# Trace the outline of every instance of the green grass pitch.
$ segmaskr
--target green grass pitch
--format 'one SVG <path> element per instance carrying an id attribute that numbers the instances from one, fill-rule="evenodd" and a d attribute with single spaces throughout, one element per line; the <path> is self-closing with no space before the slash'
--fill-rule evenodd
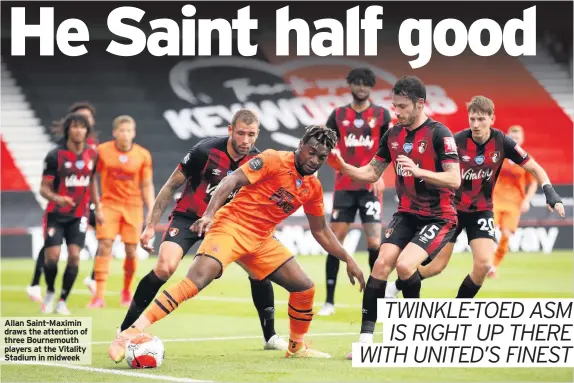
<path id="1" fill-rule="evenodd" d="M 81 262 L 79 275 L 69 300 L 69 306 L 73 316 L 93 318 L 92 367 L 80 369 L 0 363 L 0 382 L 25 382 L 190 381 L 194 380 L 247 382 L 387 382 L 573 382 L 573 369 L 557 368 L 390 368 L 354 369 L 344 357 L 358 337 L 361 314 L 361 294 L 348 281 L 342 264 L 336 294 L 337 314 L 326 318 L 315 316 L 308 339 L 316 349 L 330 353 L 334 358 L 325 360 L 286 360 L 282 351 L 263 351 L 260 325 L 251 300 L 248 278 L 236 264 L 229 267 L 222 278 L 205 289 L 198 297 L 186 303 L 167 318 L 150 328 L 150 332 L 165 341 L 166 359 L 161 368 L 153 370 L 130 370 L 124 361 L 116 366 L 107 356 L 107 348 L 127 309 L 119 306 L 119 292 L 122 281 L 122 262 L 117 260 L 112 263 L 112 272 L 108 286 L 107 309 L 94 311 L 84 308 L 91 297 L 81 281 L 91 270 L 91 261 Z M 555 252 L 551 254 L 510 253 L 499 271 L 499 279 L 487 280 L 478 297 L 514 298 L 527 297 L 552 298 L 573 298 L 573 257 L 571 252 Z M 39 306 L 26 298 L 25 287 L 30 281 L 33 264 L 31 260 L 1 260 L 1 313 L 3 317 L 41 317 Z M 454 255 L 443 275 L 423 282 L 422 297 L 454 297 L 461 282 L 470 269 L 472 259 L 468 253 Z M 321 256 L 306 256 L 297 258 L 318 286 L 315 303 L 317 310 L 325 298 L 325 258 Z M 276 312 L 276 330 L 283 336 L 288 335 L 287 293 L 275 284 Z M 140 262 L 135 283 L 152 268 L 155 258 Z M 176 281 L 184 276 L 193 257 L 187 256 L 172 280 Z M 358 254 L 357 258 L 368 276 L 366 254 Z M 64 267 L 62 263 L 56 285 L 58 294 Z"/>

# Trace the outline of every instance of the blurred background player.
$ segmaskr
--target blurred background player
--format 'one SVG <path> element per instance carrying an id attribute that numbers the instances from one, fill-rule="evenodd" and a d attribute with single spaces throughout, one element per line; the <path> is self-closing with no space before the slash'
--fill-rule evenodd
<path id="1" fill-rule="evenodd" d="M 337 148 L 340 152 L 342 157 L 348 164 L 359 167 L 367 165 L 376 153 L 380 139 L 388 129 L 391 118 L 389 111 L 382 107 L 371 103 L 369 99 L 371 91 L 376 83 L 376 78 L 372 70 L 365 68 L 357 68 L 350 71 L 346 79 L 353 99 L 350 104 L 335 108 L 329 117 L 326 126 L 337 132 L 338 142 Z M 381 239 L 381 218 L 384 183 L 382 177 L 376 182 L 371 185 L 367 185 L 355 182 L 340 172 L 336 172 L 336 177 L 333 196 L 333 209 L 331 219 L 331 228 L 340 242 L 344 242 L 351 224 L 355 221 L 356 214 L 358 209 L 366 239 L 369 256 L 369 265 L 371 270 L 378 255 Z M 316 314 L 322 316 L 335 314 L 334 297 L 340 260 L 329 253 L 326 260 L 326 301 L 323 308 Z"/>
<path id="2" fill-rule="evenodd" d="M 45 159 L 43 175 L 40 194 L 49 201 L 47 206 L 44 225 L 45 248 L 45 263 L 43 269 L 47 286 L 47 292 L 40 309 L 44 313 L 52 313 L 55 294 L 54 285 L 58 269 L 58 262 L 63 240 L 66 240 L 68 253 L 67 264 L 63 277 L 60 299 L 56 307 L 56 312 L 63 315 L 70 315 L 66 302 L 78 273 L 78 265 L 80 252 L 84 245 L 88 222 L 90 196 L 98 209 L 99 203 L 96 183 L 94 177 L 98 157 L 96 150 L 86 145 L 86 141 L 92 126 L 83 115 L 77 114 L 68 115 L 63 124 L 65 144 L 59 145 L 48 153 Z"/>
<path id="3" fill-rule="evenodd" d="M 319 358 L 329 358 L 329 355 L 309 348 L 303 341 L 312 321 L 315 286 L 286 247 L 274 237 L 275 227 L 303 206 L 313 236 L 324 249 L 347 263 L 347 273 L 352 283 L 359 279 L 362 292 L 364 285 L 363 274 L 355 261 L 344 249 L 326 223 L 324 214 L 322 185 L 315 174 L 336 144 L 337 138 L 332 130 L 323 126 L 309 126 L 300 142 L 298 149 L 294 152 L 267 150 L 252 159 L 221 181 L 202 217 L 193 224 L 192 229 L 200 236 L 205 233 L 205 237 L 186 276 L 182 281 L 167 288 L 137 320 L 133 326 L 119 334 L 109 348 L 109 357 L 117 363 L 125 358 L 125 345 L 128 340 L 141 334 L 144 329 L 167 316 L 186 301 L 194 297 L 214 280 L 220 277 L 229 263 L 240 261 L 251 276 L 259 280 L 269 279 L 289 291 L 288 313 L 290 324 L 290 339 L 286 357 Z M 229 203 L 225 204 L 230 194 L 240 188 L 239 192 Z"/>
<path id="4" fill-rule="evenodd" d="M 228 128 L 229 137 L 217 137 L 203 139 L 192 148 L 182 160 L 157 195 L 145 229 L 140 239 L 142 247 L 150 251 L 155 251 L 149 244 L 154 236 L 156 228 L 164 211 L 171 202 L 176 191 L 181 185 L 186 184 L 180 198 L 177 201 L 171 213 L 168 226 L 163 235 L 155 268 L 146 275 L 139 283 L 128 311 L 120 328 L 120 332 L 129 328 L 154 299 L 158 291 L 175 272 L 181 260 L 200 238 L 196 232 L 189 230 L 194 222 L 201 217 L 221 180 L 259 152 L 254 146 L 259 133 L 259 120 L 253 112 L 243 109 L 235 113 Z M 264 349 L 286 350 L 288 344 L 276 334 L 274 323 L 274 293 L 271 281 L 267 280 L 259 281 L 249 277 L 253 301 L 258 312 L 264 337 Z"/>
<path id="5" fill-rule="evenodd" d="M 543 168 L 538 164 L 514 141 L 499 130 L 492 127 L 495 120 L 495 106 L 491 100 L 483 96 L 475 96 L 467 105 L 470 128 L 463 130 L 455 135 L 461 165 L 462 183 L 456 194 L 455 201 L 458 214 L 457 231 L 441 252 L 430 263 L 419 267 L 417 272 L 421 279 L 429 278 L 442 272 L 450 260 L 458 235 L 465 229 L 473 258 L 473 266 L 471 271 L 462 282 L 457 293 L 457 298 L 474 298 L 481 288 L 488 273 L 492 266 L 492 261 L 495 245 L 495 231 L 492 194 L 504 159 L 510 159 L 534 175 L 542 184 L 549 184 L 544 188 L 549 207 L 555 208 L 559 215 L 564 217 L 564 209 L 559 197 L 553 189 Z M 404 282 L 399 280 L 387 286 L 386 297 L 395 297 L 399 290 L 404 289 Z"/>
<path id="6" fill-rule="evenodd" d="M 377 153 L 369 164 L 359 168 L 346 164 L 339 154 L 331 157 L 332 165 L 358 182 L 371 183 L 379 179 L 388 165 L 395 166 L 397 195 L 399 202 L 398 209 L 385 232 L 385 237 L 365 290 L 362 306 L 362 321 L 359 342 L 372 343 L 377 315 L 377 300 L 385 297 L 385 290 L 390 273 L 396 267 L 397 273 L 404 286 L 403 295 L 407 298 L 420 298 L 421 280 L 416 268 L 427 258 L 434 258 L 454 234 L 456 227 L 456 212 L 454 204 L 454 192 L 460 185 L 461 181 L 456 144 L 451 131 L 444 125 L 427 117 L 424 111 L 427 93 L 425 85 L 415 76 L 405 76 L 396 82 L 392 89 L 392 101 L 399 124 L 389 129 L 382 138 Z M 352 352 L 346 358 L 352 359 Z"/>
<path id="7" fill-rule="evenodd" d="M 97 150 L 99 158 L 97 172 L 100 176 L 102 212 L 104 217 L 104 224 L 97 225 L 96 232 L 99 243 L 97 255 L 95 259 L 94 271 L 96 283 L 96 293 L 87 307 L 92 308 L 101 308 L 105 306 L 104 294 L 108 277 L 114 239 L 119 234 L 125 246 L 124 273 L 124 280 L 120 299 L 120 303 L 125 306 L 131 303 L 131 284 L 137 265 L 137 248 L 144 221 L 144 203 L 149 216 L 155 196 L 153 181 L 152 159 L 149 151 L 141 146 L 133 142 L 136 134 L 136 123 L 132 117 L 125 115 L 113 119 L 113 140 L 99 145 Z"/>
<path id="8" fill-rule="evenodd" d="M 86 145 L 95 149 L 97 145 L 97 133 L 95 129 L 95 120 L 96 110 L 94 106 L 88 102 L 83 101 L 75 103 L 69 107 L 68 114 L 79 114 L 84 116 L 90 125 L 88 137 L 86 141 Z M 39 284 L 45 260 L 44 251 L 44 246 L 38 254 L 35 264 L 33 276 L 31 284 L 27 288 L 27 292 L 31 300 L 40 303 L 42 300 L 41 289 Z M 86 235 L 87 239 L 85 242 L 86 249 L 91 256 L 95 257 L 97 247 L 93 248 L 90 244 L 95 242 L 95 233 L 96 219 L 95 204 L 90 203 L 90 214 L 88 224 L 88 230 Z M 64 132 L 64 124 L 65 118 L 53 122 L 51 131 L 59 145 L 66 145 L 66 140 Z M 93 235 L 93 241 L 88 240 L 89 235 Z"/>
<path id="9" fill-rule="evenodd" d="M 490 277 L 496 277 L 496 270 L 502 261 L 508 251 L 509 243 L 509 239 L 514 233 L 518 227 L 521 214 L 528 212 L 531 205 L 531 201 L 535 194 L 539 185 L 531 173 L 526 170 L 509 159 L 507 159 L 502 166 L 497 183 L 494 189 L 493 197 L 494 209 L 494 224 L 501 230 L 501 235 L 497 249 L 495 253 L 494 264 L 488 275 Z M 524 141 L 524 132 L 521 126 L 515 125 L 508 128 L 508 136 L 514 140 L 518 145 L 522 146 Z"/>

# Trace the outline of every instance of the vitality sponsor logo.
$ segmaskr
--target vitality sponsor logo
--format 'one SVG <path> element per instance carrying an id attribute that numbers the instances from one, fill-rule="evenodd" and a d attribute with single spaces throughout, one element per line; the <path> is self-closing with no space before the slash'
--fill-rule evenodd
<path id="1" fill-rule="evenodd" d="M 346 147 L 365 147 L 369 149 L 373 148 L 374 142 L 370 135 L 364 136 L 362 135 L 358 137 L 353 133 L 352 133 L 344 137 L 344 143 Z"/>
<path id="2" fill-rule="evenodd" d="M 66 187 L 70 188 L 73 187 L 85 187 L 89 186 L 90 182 L 90 176 L 82 176 L 78 177 L 74 174 L 70 175 L 65 178 L 65 183 Z"/>
<path id="3" fill-rule="evenodd" d="M 493 169 L 479 169 L 477 170 L 473 168 L 469 168 L 464 170 L 463 170 L 461 175 L 463 180 L 467 180 L 472 181 L 474 180 L 485 179 L 489 182 L 494 172 Z"/>

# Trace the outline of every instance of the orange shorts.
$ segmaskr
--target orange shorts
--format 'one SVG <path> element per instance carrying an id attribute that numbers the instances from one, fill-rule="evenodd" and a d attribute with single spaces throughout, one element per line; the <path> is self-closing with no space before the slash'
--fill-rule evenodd
<path id="1" fill-rule="evenodd" d="M 501 229 L 507 229 L 514 233 L 517 229 L 519 224 L 521 215 L 520 210 L 500 209 L 494 208 L 494 215 L 495 225 Z"/>
<path id="2" fill-rule="evenodd" d="M 236 262 L 246 270 L 252 278 L 260 280 L 264 279 L 279 268 L 293 257 L 289 250 L 284 246 L 273 236 L 266 238 L 257 238 L 248 229 L 232 222 L 226 221 L 225 223 L 215 222 L 206 235 L 202 243 L 197 252 L 198 256 L 208 256 L 218 261 L 222 267 L 221 273 L 231 263 Z"/>
<path id="3" fill-rule="evenodd" d="M 143 229 L 143 207 L 134 207 L 110 204 L 102 203 L 102 212 L 104 216 L 104 225 L 96 224 L 96 236 L 98 240 L 105 239 L 114 240 L 118 234 L 121 235 L 122 242 L 125 244 L 138 244 L 141 233 Z"/>

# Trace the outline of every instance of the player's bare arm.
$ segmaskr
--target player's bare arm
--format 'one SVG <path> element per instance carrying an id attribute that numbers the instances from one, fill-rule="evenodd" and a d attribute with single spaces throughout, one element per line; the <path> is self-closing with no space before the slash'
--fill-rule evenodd
<path id="1" fill-rule="evenodd" d="M 330 254 L 347 263 L 347 273 L 352 284 L 355 285 L 355 278 L 359 281 L 361 293 L 365 287 L 365 282 L 363 274 L 353 257 L 346 252 L 330 228 L 327 224 L 324 216 L 316 216 L 307 214 L 307 217 L 310 227 L 313 236 L 322 247 Z"/>
<path id="2" fill-rule="evenodd" d="M 408 171 L 415 177 L 423 180 L 438 187 L 445 187 L 454 189 L 458 189 L 461 184 L 460 165 L 455 162 L 446 162 L 442 164 L 443 172 L 436 172 L 424 169 L 422 169 L 414 163 L 414 161 L 408 157 L 400 154 L 397 159 L 397 163 L 401 166 L 404 171 Z"/>
<path id="3" fill-rule="evenodd" d="M 57 204 L 61 206 L 75 206 L 75 202 L 71 197 L 67 196 L 62 196 L 54 192 L 53 181 L 55 180 L 45 177 L 42 180 L 40 188 L 40 195 L 44 198 Z"/>
<path id="4" fill-rule="evenodd" d="M 141 185 L 142 189 L 142 193 L 145 206 L 148 212 L 148 217 L 150 216 L 153 207 L 155 196 L 155 188 L 153 183 L 153 179 L 154 178 L 150 177 L 141 181 Z M 148 221 L 147 216 L 145 221 Z"/>
<path id="5" fill-rule="evenodd" d="M 535 195 L 539 185 L 537 181 L 532 181 L 527 187 L 527 189 L 521 210 L 524 213 L 528 211 L 530 207 L 531 201 L 534 196 Z"/>
<path id="6" fill-rule="evenodd" d="M 353 181 L 367 184 L 371 184 L 379 181 L 384 171 L 389 163 L 376 156 L 366 165 L 358 168 L 345 162 L 337 151 L 333 150 L 328 160 L 328 164 L 353 180 Z"/>
<path id="7" fill-rule="evenodd" d="M 101 208 L 99 192 L 97 180 L 95 175 L 91 178 L 90 185 L 90 200 L 94 205 L 94 212 L 97 223 L 101 225 L 104 223 L 104 217 Z"/>
<path id="8" fill-rule="evenodd" d="M 191 230 L 196 231 L 200 237 L 208 230 L 211 225 L 214 216 L 218 209 L 223 206 L 232 192 L 246 185 L 250 184 L 250 182 L 242 169 L 236 169 L 233 173 L 226 177 L 220 182 L 209 203 L 202 217 L 191 226 Z"/>
<path id="9" fill-rule="evenodd" d="M 561 217 L 565 217 L 565 213 L 564 206 L 560 197 L 556 192 L 550 182 L 550 180 L 545 170 L 532 158 L 522 165 L 525 170 L 532 174 L 538 183 L 541 184 L 546 197 L 547 205 L 548 209 L 552 212 L 555 210 Z"/>

